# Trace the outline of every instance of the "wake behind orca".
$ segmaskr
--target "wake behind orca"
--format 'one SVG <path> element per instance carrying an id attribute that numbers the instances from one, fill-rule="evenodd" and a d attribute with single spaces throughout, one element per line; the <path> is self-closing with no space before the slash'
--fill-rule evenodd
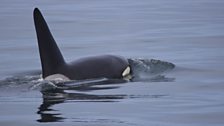
<path id="1" fill-rule="evenodd" d="M 93 57 L 82 58 L 73 62 L 69 63 L 66 63 L 53 37 L 44 18 L 38 8 L 35 8 L 33 13 L 34 21 L 36 32 L 38 43 L 42 69 L 42 75 L 43 79 L 48 80 L 60 79 L 65 80 L 76 80 L 91 79 L 98 78 L 119 79 L 123 79 L 131 75 L 131 68 L 127 58 L 126 59 L 120 56 L 111 55 L 91 56 Z"/>

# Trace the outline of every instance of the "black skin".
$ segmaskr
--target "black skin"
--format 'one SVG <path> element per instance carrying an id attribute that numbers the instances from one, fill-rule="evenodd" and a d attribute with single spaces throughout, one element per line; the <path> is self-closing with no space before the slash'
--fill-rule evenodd
<path id="1" fill-rule="evenodd" d="M 128 62 L 125 58 L 117 56 L 111 55 L 103 55 L 101 56 L 94 56 L 80 59 L 65 65 L 62 70 L 60 70 L 62 73 L 63 74 L 70 78 L 78 79 L 78 80 L 82 79 L 99 78 L 105 77 L 106 78 L 117 79 L 121 79 L 123 71 L 129 66 Z"/>
<path id="2" fill-rule="evenodd" d="M 120 56 L 110 55 L 94 56 L 90 57 L 82 58 L 70 63 L 66 63 L 53 37 L 44 18 L 39 10 L 40 9 L 35 8 L 33 13 L 34 19 L 34 23 L 35 25 L 38 42 L 40 56 L 42 68 L 42 74 L 44 79 L 48 76 L 55 74 L 62 74 L 72 80 L 80 80 L 85 79 L 102 78 L 117 79 L 121 79 L 123 78 L 122 74 L 125 69 L 129 66 L 128 60 Z"/>

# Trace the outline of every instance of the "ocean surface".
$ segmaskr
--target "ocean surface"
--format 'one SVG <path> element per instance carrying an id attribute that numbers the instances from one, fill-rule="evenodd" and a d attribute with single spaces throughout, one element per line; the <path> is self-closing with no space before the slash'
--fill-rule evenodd
<path id="1" fill-rule="evenodd" d="M 56 0 L 52 1 L 10 0 L 1 0 L 0 9 L 0 126 L 28 126 L 33 125 L 62 126 L 224 126 L 224 121 L 224 0 L 80 0 L 66 1 Z M 62 52 L 65 59 L 69 62 L 83 57 L 95 55 L 108 54 L 121 55 L 136 62 L 136 73 L 138 77 L 136 80 L 125 82 L 121 80 L 109 80 L 105 78 L 67 82 L 51 82 L 41 80 L 41 66 L 38 49 L 32 14 L 35 7 L 39 8 L 43 14 Z"/>

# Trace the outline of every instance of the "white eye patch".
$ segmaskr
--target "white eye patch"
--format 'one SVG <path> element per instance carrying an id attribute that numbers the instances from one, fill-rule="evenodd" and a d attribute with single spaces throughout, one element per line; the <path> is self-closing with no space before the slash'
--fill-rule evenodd
<path id="1" fill-rule="evenodd" d="M 128 80 L 132 79 L 131 70 L 129 66 L 123 71 L 122 75 L 123 77 L 123 79 Z"/>
<path id="2" fill-rule="evenodd" d="M 124 77 L 129 75 L 131 70 L 130 69 L 129 65 L 123 72 L 122 75 Z"/>

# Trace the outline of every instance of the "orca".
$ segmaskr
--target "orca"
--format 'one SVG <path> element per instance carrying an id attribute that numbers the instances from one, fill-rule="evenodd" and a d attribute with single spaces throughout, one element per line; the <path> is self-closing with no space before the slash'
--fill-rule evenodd
<path id="1" fill-rule="evenodd" d="M 120 56 L 113 55 L 109 55 L 93 56 L 79 59 L 74 61 L 70 63 L 66 63 L 63 57 L 61 52 L 58 47 L 55 41 L 43 16 L 38 8 L 34 8 L 33 15 L 36 32 L 37 39 L 38 43 L 42 69 L 42 78 L 46 80 L 50 80 L 61 79 L 66 81 L 71 80 L 79 80 L 99 78 L 118 79 L 123 79 L 131 74 L 131 69 L 129 64 L 128 59 L 125 58 Z"/>

